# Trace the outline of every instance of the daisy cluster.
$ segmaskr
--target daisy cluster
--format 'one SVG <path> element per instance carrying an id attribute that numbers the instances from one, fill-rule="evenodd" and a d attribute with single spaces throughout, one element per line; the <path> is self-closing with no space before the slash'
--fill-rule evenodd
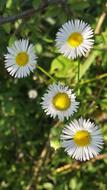
<path id="1" fill-rule="evenodd" d="M 88 24 L 81 20 L 77 19 L 66 22 L 67 23 L 63 24 L 62 26 L 59 30 L 56 35 L 56 47 L 58 48 L 59 52 L 63 54 L 65 56 L 70 59 L 74 59 L 78 57 L 85 56 L 88 54 L 93 46 L 94 41 L 93 38 L 93 29 Z M 34 46 L 34 45 L 29 43 L 29 41 L 25 39 L 23 39 L 15 41 L 12 47 L 7 47 L 7 49 L 8 53 L 5 56 L 5 67 L 10 74 L 16 78 L 22 78 L 27 76 L 31 73 L 29 72 L 33 72 L 36 67 L 37 63 L 37 56 L 35 55 Z"/>
<path id="2" fill-rule="evenodd" d="M 85 161 L 90 159 L 98 155 L 102 148 L 103 142 L 103 138 L 101 134 L 100 129 L 94 123 L 90 121 L 90 119 L 86 120 L 81 117 L 77 121 L 76 119 L 72 121 L 67 125 L 64 128 L 60 137 L 62 146 L 65 150 L 69 156 L 71 156 L 76 159 L 81 161 Z M 93 38 L 94 33 L 92 28 L 88 24 L 81 20 L 77 19 L 66 22 L 61 28 L 60 28 L 56 35 L 56 46 L 61 54 L 65 56 L 70 59 L 74 59 L 78 57 L 85 56 L 88 54 L 93 46 L 94 41 Z M 76 95 L 73 90 L 59 82 L 59 83 L 55 84 L 51 84 L 46 91 L 42 99 L 41 105 L 46 114 L 54 118 L 58 117 L 57 118 L 62 121 L 65 119 L 69 119 L 78 109 L 79 103 L 76 99 Z M 28 76 L 32 72 L 33 72 L 36 67 L 37 63 L 37 57 L 34 49 L 34 45 L 29 43 L 29 41 L 25 39 L 16 40 L 11 47 L 7 47 L 8 52 L 5 56 L 5 67 L 10 74 L 16 78 L 22 78 Z M 29 97 L 33 99 L 38 95 L 34 92 L 30 92 Z"/>
<path id="3" fill-rule="evenodd" d="M 65 126 L 60 137 L 61 141 L 62 147 L 64 147 L 68 155 L 71 156 L 77 160 L 84 161 L 88 160 L 98 155 L 102 148 L 103 142 L 103 138 L 100 130 L 98 126 L 97 126 L 92 122 L 91 122 L 89 118 L 88 120 L 84 119 L 82 117 L 77 120 L 75 119 Z M 42 107 L 48 116 L 49 115 L 54 118 L 57 116 L 59 120 L 63 121 L 65 118 L 67 119 L 74 114 L 75 111 L 76 113 L 79 106 L 79 102 L 76 101 L 76 96 L 72 89 L 69 89 L 69 87 L 64 85 L 60 83 L 57 84 L 53 84 L 49 86 L 46 92 L 42 98 L 41 107 L 42 105 Z"/>

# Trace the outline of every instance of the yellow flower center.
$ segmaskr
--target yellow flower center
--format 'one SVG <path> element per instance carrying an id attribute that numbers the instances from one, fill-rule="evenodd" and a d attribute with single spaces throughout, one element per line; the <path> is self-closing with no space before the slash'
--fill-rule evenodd
<path id="1" fill-rule="evenodd" d="M 73 139 L 74 139 L 75 144 L 76 144 L 83 147 L 84 146 L 85 146 L 89 145 L 91 137 L 90 139 L 90 133 L 89 132 L 85 130 L 81 130 L 81 131 L 76 132 L 76 134 L 75 134 Z"/>
<path id="2" fill-rule="evenodd" d="M 74 47 L 74 48 L 79 46 L 83 41 L 83 36 L 79 33 L 77 32 L 72 33 L 70 36 L 69 36 L 67 41 L 70 46 Z"/>
<path id="3" fill-rule="evenodd" d="M 69 96 L 65 93 L 58 93 L 54 96 L 53 100 L 53 104 L 56 109 L 61 110 L 67 110 L 70 106 L 71 102 Z"/>
<path id="4" fill-rule="evenodd" d="M 20 66 L 25 66 L 28 62 L 29 58 L 27 53 L 25 52 L 21 52 L 17 54 L 16 59 L 16 63 Z"/>

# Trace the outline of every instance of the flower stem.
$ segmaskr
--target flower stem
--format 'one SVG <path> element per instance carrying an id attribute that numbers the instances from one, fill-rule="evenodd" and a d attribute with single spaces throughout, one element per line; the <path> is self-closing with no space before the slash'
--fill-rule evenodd
<path id="1" fill-rule="evenodd" d="M 40 66 L 37 65 L 37 69 L 38 69 L 47 76 L 53 81 L 55 82 L 56 80 L 45 70 Z"/>
<path id="2" fill-rule="evenodd" d="M 79 86 L 80 74 L 80 62 L 78 60 L 78 84 Z"/>
<path id="3" fill-rule="evenodd" d="M 82 82 L 81 81 L 79 85 L 82 85 L 90 83 L 94 81 L 96 81 L 107 77 L 107 73 L 102 73 L 104 74 L 99 75 L 94 78 L 86 80 Z"/>
<path id="4" fill-rule="evenodd" d="M 77 80 L 78 88 L 78 96 L 80 93 L 79 85 L 80 79 L 80 61 L 78 61 L 78 76 Z"/>

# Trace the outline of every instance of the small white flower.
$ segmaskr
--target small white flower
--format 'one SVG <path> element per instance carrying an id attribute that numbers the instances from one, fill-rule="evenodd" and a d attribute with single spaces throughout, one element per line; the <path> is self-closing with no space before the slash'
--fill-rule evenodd
<path id="1" fill-rule="evenodd" d="M 58 48 L 60 53 L 64 54 L 64 56 L 68 57 L 70 60 L 70 58 L 75 59 L 77 57 L 86 56 L 86 55 L 90 50 L 93 46 L 94 40 L 92 39 L 93 35 L 93 31 L 91 27 L 88 24 L 81 20 L 77 19 L 69 21 L 62 25 L 62 26 L 59 30 L 56 35 L 56 45 Z"/>
<path id="2" fill-rule="evenodd" d="M 100 129 L 93 123 L 88 119 L 88 120 L 81 118 L 79 120 L 75 120 L 73 121 L 63 129 L 61 137 L 62 143 L 62 147 L 64 147 L 66 152 L 67 152 L 69 156 L 71 156 L 77 160 L 84 161 L 88 160 L 98 155 L 102 148 L 103 142 L 103 138 L 101 134 Z"/>
<path id="3" fill-rule="evenodd" d="M 68 119 L 73 113 L 77 111 L 78 105 L 79 103 L 74 99 L 76 98 L 75 94 L 74 94 L 72 89 L 70 89 L 66 86 L 63 85 L 59 83 L 57 84 L 53 84 L 48 87 L 47 91 L 42 98 L 42 104 L 41 102 L 42 107 L 47 114 L 54 118 L 57 116 L 59 119 L 60 120 L 64 120 L 64 118 L 66 118 Z"/>
<path id="4" fill-rule="evenodd" d="M 14 78 L 22 78 L 28 76 L 30 73 L 31 71 L 32 73 L 36 66 L 36 56 L 34 50 L 34 46 L 31 44 L 29 44 L 29 41 L 24 39 L 16 41 L 15 42 L 12 46 L 13 47 L 7 47 L 8 51 L 8 52 L 5 56 L 5 66 L 7 70 L 10 74 L 11 75 L 16 77 Z"/>
<path id="5" fill-rule="evenodd" d="M 34 89 L 28 91 L 28 95 L 30 99 L 35 99 L 38 95 L 37 91 Z"/>

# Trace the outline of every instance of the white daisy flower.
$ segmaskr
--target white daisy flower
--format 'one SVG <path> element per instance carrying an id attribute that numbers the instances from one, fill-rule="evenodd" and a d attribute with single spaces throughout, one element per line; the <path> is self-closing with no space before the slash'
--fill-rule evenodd
<path id="1" fill-rule="evenodd" d="M 36 56 L 34 51 L 34 47 L 31 43 L 30 45 L 28 40 L 21 39 L 23 40 L 14 41 L 16 42 L 11 46 L 13 47 L 7 47 L 8 52 L 5 56 L 5 66 L 7 70 L 10 74 L 11 75 L 16 77 L 14 78 L 21 78 L 25 77 L 31 73 L 29 72 L 31 72 L 35 69 L 36 65 Z"/>
<path id="2" fill-rule="evenodd" d="M 88 120 L 81 118 L 79 120 L 75 120 L 73 121 L 63 129 L 61 137 L 62 143 L 62 147 L 64 147 L 66 152 L 67 152 L 69 156 L 71 156 L 77 160 L 84 161 L 88 160 L 98 155 L 102 148 L 103 142 L 103 138 L 101 134 L 100 129 L 93 123 L 88 119 Z"/>
<path id="3" fill-rule="evenodd" d="M 88 24 L 81 20 L 77 19 L 75 20 L 73 20 L 69 21 L 62 25 L 62 27 L 61 27 L 56 35 L 56 45 L 58 48 L 60 53 L 64 54 L 64 55 L 70 59 L 70 58 L 75 59 L 77 57 L 85 56 L 90 50 L 93 46 L 94 40 L 92 39 L 93 35 L 93 31 L 91 27 Z"/>
<path id="4" fill-rule="evenodd" d="M 68 118 L 67 119 L 75 112 L 76 112 L 79 104 L 75 99 L 76 98 L 75 94 L 74 94 L 72 89 L 70 89 L 66 86 L 63 85 L 59 83 L 58 84 L 54 84 L 50 85 L 43 97 L 42 100 L 43 100 L 41 104 L 43 108 L 47 115 L 49 115 L 54 118 L 57 116 L 59 119 L 60 120 L 64 120 L 64 118 Z"/>

